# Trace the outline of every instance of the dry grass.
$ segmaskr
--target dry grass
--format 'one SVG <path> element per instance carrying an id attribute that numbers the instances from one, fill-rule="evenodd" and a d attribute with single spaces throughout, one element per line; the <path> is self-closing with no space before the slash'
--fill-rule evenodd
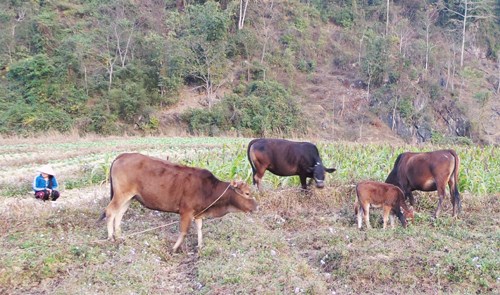
<path id="1" fill-rule="evenodd" d="M 336 294 L 465 293 L 492 293 L 499 289 L 500 267 L 499 194 L 475 195 L 463 192 L 463 212 L 459 219 L 452 219 L 450 200 L 444 200 L 445 209 L 439 221 L 431 218 L 437 202 L 435 193 L 417 193 L 417 214 L 413 224 L 404 230 L 399 224 L 395 230 L 381 230 L 381 211 L 372 209 L 373 230 L 357 230 L 353 209 L 354 185 L 328 178 L 329 187 L 305 193 L 293 182 L 283 182 L 279 189 L 272 186 L 273 178 L 266 174 L 266 192 L 257 195 L 261 211 L 251 215 L 233 214 L 206 222 L 203 228 L 205 247 L 197 252 L 195 230 L 191 230 L 180 253 L 172 254 L 170 250 L 178 235 L 177 225 L 146 232 L 115 243 L 104 241 L 106 234 L 105 223 L 95 223 L 109 199 L 108 185 L 89 185 L 63 191 L 63 197 L 55 203 L 36 201 L 29 195 L 0 198 L 0 293 L 17 294 L 157 294 Z M 123 219 L 123 233 L 127 235 L 177 221 L 178 215 L 151 211 L 134 202 Z M 141 143 L 124 139 L 119 141 L 120 150 L 130 148 L 164 154 L 167 150 L 153 141 Z M 205 142 L 203 147 L 187 148 L 178 157 L 192 155 L 213 145 Z M 99 140 L 99 153 L 118 152 L 113 144 L 107 146 Z M 85 156 L 85 147 L 78 150 L 67 150 L 69 157 Z M 17 166 L 9 161 L 14 175 Z"/>
<path id="2" fill-rule="evenodd" d="M 399 226 L 394 230 L 382 231 L 380 211 L 372 210 L 376 228 L 369 231 L 357 229 L 352 208 L 351 187 L 332 187 L 306 194 L 298 190 L 269 191 L 259 196 L 261 210 L 253 215 L 233 214 L 204 223 L 205 247 L 197 254 L 195 230 L 191 232 L 180 254 L 172 254 L 170 250 L 178 234 L 176 226 L 148 232 L 114 243 L 102 240 L 106 237 L 105 223 L 94 223 L 108 202 L 107 187 L 103 187 L 71 192 L 67 199 L 57 203 L 44 203 L 25 199 L 10 203 L 0 218 L 2 241 L 0 245 L 0 293 L 19 294 L 33 293 L 42 294 L 93 293 L 111 294 L 124 293 L 231 294 L 260 294 L 293 293 L 306 294 L 347 293 L 400 294 L 410 288 L 413 293 L 460 293 L 491 292 L 498 287 L 499 259 L 497 251 L 500 241 L 498 229 L 498 195 L 480 199 L 464 195 L 465 211 L 458 220 L 452 219 L 448 209 L 438 221 L 431 219 L 432 209 L 420 208 L 414 223 L 406 230 Z M 125 235 L 177 221 L 178 215 L 147 210 L 135 203 L 125 215 L 123 229 Z M 434 196 L 427 194 L 419 196 L 419 204 L 431 202 Z"/>

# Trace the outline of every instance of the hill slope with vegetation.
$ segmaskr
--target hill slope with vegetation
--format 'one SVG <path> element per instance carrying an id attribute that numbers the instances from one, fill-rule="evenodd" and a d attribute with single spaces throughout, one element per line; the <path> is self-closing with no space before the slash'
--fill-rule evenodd
<path id="1" fill-rule="evenodd" d="M 23 1 L 11 0 L 0 3 L 0 134 L 29 136 L 48 131 L 111 134 L 137 133 L 164 134 L 173 129 L 197 135 L 237 134 L 245 136 L 304 135 L 335 139 L 357 140 L 398 137 L 409 142 L 467 142 L 500 143 L 500 88 L 500 9 L 498 1 L 335 0 L 287 1 L 261 0 L 256 1 L 120 0 L 96 1 L 61 0 L 43 1 Z"/>

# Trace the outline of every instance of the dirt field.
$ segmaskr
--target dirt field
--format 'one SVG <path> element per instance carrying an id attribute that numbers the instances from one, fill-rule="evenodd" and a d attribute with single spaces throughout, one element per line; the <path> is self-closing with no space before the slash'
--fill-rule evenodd
<path id="1" fill-rule="evenodd" d="M 196 246 L 196 234 L 193 227 L 180 253 L 172 253 L 171 249 L 178 235 L 178 215 L 145 209 L 135 201 L 125 215 L 122 225 L 124 240 L 117 242 L 106 241 L 105 223 L 95 223 L 109 200 L 109 186 L 106 182 L 92 183 L 106 165 L 122 150 L 135 150 L 164 156 L 166 148 L 175 161 L 175 150 L 153 141 L 136 141 L 129 139 L 108 139 L 102 141 L 91 140 L 92 144 L 61 143 L 50 147 L 60 147 L 53 165 L 66 174 L 60 178 L 63 184 L 73 183 L 74 188 L 63 187 L 61 199 L 55 202 L 43 202 L 33 199 L 30 193 L 4 184 L 34 177 L 34 171 L 41 148 L 23 142 L 3 145 L 4 155 L 2 159 L 4 185 L 0 199 L 0 293 L 11 294 L 348 294 L 442 294 L 496 293 L 499 289 L 500 269 L 499 193 L 477 196 L 462 191 L 464 207 L 459 219 L 452 218 L 450 200 L 445 200 L 445 209 L 440 220 L 431 218 L 437 200 L 435 193 L 417 194 L 416 218 L 406 230 L 398 224 L 395 229 L 381 230 L 381 210 L 372 210 L 372 230 L 357 230 L 353 209 L 353 185 L 339 183 L 335 176 L 327 178 L 327 188 L 305 194 L 292 185 L 276 187 L 267 181 L 265 193 L 257 194 L 260 211 L 253 214 L 229 214 L 219 219 L 208 219 L 203 228 L 205 246 L 199 252 Z M 205 141 L 203 148 L 195 144 L 195 150 L 220 148 L 219 143 Z M 191 147 L 178 152 L 178 158 L 187 156 Z M 94 164 L 90 159 L 92 153 L 98 155 Z M 17 151 L 15 156 L 9 149 Z"/>

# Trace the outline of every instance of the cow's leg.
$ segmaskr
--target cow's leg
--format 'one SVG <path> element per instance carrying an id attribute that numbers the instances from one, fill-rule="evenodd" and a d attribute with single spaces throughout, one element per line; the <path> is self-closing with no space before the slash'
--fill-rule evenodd
<path id="1" fill-rule="evenodd" d="M 197 227 L 198 243 L 198 249 L 201 249 L 203 245 L 202 238 L 202 219 L 200 218 L 196 219 L 195 218 L 196 229 Z"/>
<path id="2" fill-rule="evenodd" d="M 173 252 L 175 253 L 183 241 L 185 236 L 186 236 L 188 231 L 191 224 L 191 221 L 193 217 L 192 212 L 188 213 L 181 213 L 180 218 L 180 227 L 179 225 L 180 230 L 180 234 L 173 248 Z"/>
<path id="3" fill-rule="evenodd" d="M 406 193 L 406 198 L 409 199 L 410 205 L 413 206 L 414 206 L 415 202 L 414 197 L 411 190 L 408 190 Z"/>
<path id="4" fill-rule="evenodd" d="M 357 217 L 358 225 L 358 229 L 361 229 L 362 227 L 362 218 L 363 210 L 361 206 L 357 203 L 356 202 L 357 210 Z"/>
<path id="5" fill-rule="evenodd" d="M 130 203 L 131 203 L 132 199 L 129 199 L 129 200 L 123 203 L 118 211 L 115 216 L 114 227 L 114 235 L 116 239 L 119 239 L 121 236 L 121 221 L 125 212 L 126 212 L 129 207 Z"/>
<path id="6" fill-rule="evenodd" d="M 108 240 L 114 241 L 114 227 L 115 211 L 109 204 L 108 206 L 105 211 L 106 211 L 107 228 L 108 234 Z"/>
<path id="7" fill-rule="evenodd" d="M 388 219 L 391 211 L 391 207 L 385 206 L 383 206 L 383 229 L 386 229 Z M 392 224 L 392 219 L 391 222 Z"/>
<path id="8" fill-rule="evenodd" d="M 260 192 L 262 191 L 262 187 L 261 184 L 262 178 L 257 176 L 257 174 L 254 178 L 256 182 L 259 193 Z"/>
<path id="9" fill-rule="evenodd" d="M 437 208 L 435 212 L 435 218 L 438 218 L 440 214 L 441 210 L 442 202 L 445 195 L 445 184 L 437 183 L 438 198 L 438 203 Z"/>
<path id="10" fill-rule="evenodd" d="M 121 196 L 117 194 L 115 194 L 115 196 L 111 202 L 108 205 L 105 210 L 107 223 L 108 239 L 109 240 L 114 241 L 115 239 L 115 224 L 116 216 L 119 211 L 121 206 L 120 202 Z"/>
<path id="11" fill-rule="evenodd" d="M 370 205 L 368 204 L 364 204 L 360 205 L 363 206 L 363 211 L 365 223 L 367 227 L 367 229 L 371 229 L 371 227 L 369 219 L 369 209 Z"/>
<path id="12" fill-rule="evenodd" d="M 257 185 L 257 187 L 260 193 L 262 191 L 262 187 L 261 185 L 262 179 L 266 170 L 266 168 L 262 169 L 257 169 L 253 176 L 254 181 Z"/>
<path id="13" fill-rule="evenodd" d="M 302 189 L 307 189 L 307 177 L 302 175 L 299 176 L 300 180 Z M 312 178 L 311 181 L 312 183 Z"/>

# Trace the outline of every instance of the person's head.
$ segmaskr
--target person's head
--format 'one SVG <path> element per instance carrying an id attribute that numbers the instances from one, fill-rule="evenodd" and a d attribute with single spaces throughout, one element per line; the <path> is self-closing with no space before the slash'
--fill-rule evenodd
<path id="1" fill-rule="evenodd" d="M 42 177 L 46 178 L 55 175 L 54 171 L 50 165 L 46 165 L 39 168 L 38 171 L 39 172 L 41 173 Z"/>

